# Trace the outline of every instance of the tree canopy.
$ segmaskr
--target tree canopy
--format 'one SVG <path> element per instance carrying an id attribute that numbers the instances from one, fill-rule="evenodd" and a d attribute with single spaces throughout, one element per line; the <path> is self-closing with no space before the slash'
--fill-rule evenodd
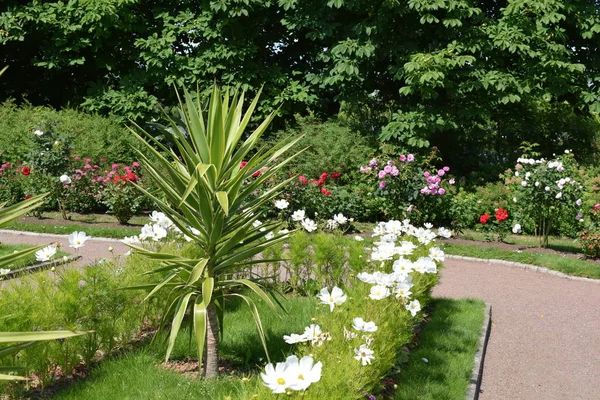
<path id="1" fill-rule="evenodd" d="M 337 115 L 340 107 L 368 131 L 404 147 L 421 147 L 448 142 L 447 136 L 478 148 L 485 141 L 487 150 L 510 146 L 532 131 L 530 123 L 542 114 L 590 125 L 600 110 L 600 0 L 328 0 L 203 0 L 197 1 L 129 0 L 5 1 L 0 11 L 0 65 L 11 65 L 0 91 L 10 96 L 25 95 L 29 101 L 56 106 L 79 105 L 89 110 L 143 120 L 157 104 L 175 104 L 170 84 L 209 86 L 215 81 L 253 91 L 265 84 L 266 96 L 260 110 L 263 114 L 283 105 L 283 116 L 311 110 L 321 116 Z M 576 130 L 559 132 L 548 127 L 537 131 L 549 136 L 545 139 L 565 145 L 578 140 Z"/>

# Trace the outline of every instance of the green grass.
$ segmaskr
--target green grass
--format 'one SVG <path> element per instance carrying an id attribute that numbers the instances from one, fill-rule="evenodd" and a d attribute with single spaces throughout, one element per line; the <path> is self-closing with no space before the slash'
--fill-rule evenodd
<path id="1" fill-rule="evenodd" d="M 32 247 L 33 246 L 25 245 L 0 244 L 0 257 L 6 255 L 11 254 L 16 251 L 24 250 Z M 14 270 L 30 265 L 37 263 L 35 255 L 30 256 L 26 257 L 19 260 L 10 266 L 9 265 L 9 269 Z M 57 251 L 57 254 L 52 259 L 57 259 L 64 256 L 69 254 L 61 251 Z"/>
<path id="2" fill-rule="evenodd" d="M 8 225 L 5 229 L 40 233 L 57 234 L 69 234 L 75 231 L 83 231 L 88 235 L 94 237 L 103 237 L 120 239 L 129 236 L 140 234 L 140 227 L 106 227 L 89 224 L 49 224 L 21 221 L 17 221 Z"/>
<path id="3" fill-rule="evenodd" d="M 89 377 L 57 393 L 52 399 L 69 400 L 95 400 L 180 399 L 223 399 L 229 396 L 238 399 L 245 399 L 250 397 L 260 383 L 254 378 L 247 382 L 241 379 L 253 374 L 267 363 L 252 317 L 246 306 L 233 301 L 227 307 L 231 310 L 225 314 L 225 329 L 221 350 L 221 359 L 234 366 L 238 372 L 225 375 L 215 381 L 206 381 L 189 377 L 167 370 L 159 366 L 164 357 L 165 347 L 160 340 L 167 337 L 163 334 L 152 344 L 114 359 L 106 360 L 93 370 Z M 298 297 L 289 297 L 285 303 L 290 315 L 282 314 L 278 317 L 268 312 L 268 308 L 261 302 L 257 302 L 267 337 L 269 352 L 273 361 L 281 361 L 294 350 L 282 340 L 283 335 L 292 332 L 301 332 L 310 322 L 315 310 L 315 300 Z M 190 356 L 195 358 L 195 345 L 189 346 L 189 330 L 185 329 L 178 337 L 173 353 L 172 359 L 180 359 Z"/>
<path id="4" fill-rule="evenodd" d="M 560 237 L 554 237 L 550 236 L 548 242 L 548 247 L 555 250 L 578 253 L 582 252 L 581 248 L 577 243 L 575 239 Z M 537 237 L 529 235 L 522 235 L 508 234 L 504 241 L 506 243 L 527 246 L 539 246 L 539 242 Z M 464 230 L 458 237 L 462 239 L 480 241 L 486 241 L 484 233 L 473 230 Z"/>
<path id="5" fill-rule="evenodd" d="M 430 319 L 419 336 L 416 349 L 410 352 L 407 364 L 402 368 L 398 378 L 398 388 L 393 398 L 400 400 L 453 400 L 464 399 L 471 375 L 473 365 L 474 355 L 478 348 L 480 331 L 483 322 L 485 305 L 481 300 L 465 299 L 456 300 L 444 298 L 439 298 L 432 301 L 433 309 Z"/>
<path id="6" fill-rule="evenodd" d="M 467 245 L 451 243 L 443 243 L 443 248 L 446 253 L 456 255 L 487 259 L 497 259 L 535 265 L 562 272 L 571 275 L 591 278 L 596 279 L 600 279 L 600 265 L 589 262 L 555 254 L 546 254 L 523 251 L 519 252 L 510 250 L 499 249 L 491 247 L 479 247 L 475 245 Z"/>
<path id="7" fill-rule="evenodd" d="M 148 222 L 148 218 L 144 216 L 138 216 L 134 217 L 130 220 L 128 225 L 118 226 L 108 226 L 96 225 L 99 223 L 117 223 L 116 218 L 110 215 L 102 214 L 68 214 L 71 218 L 69 222 L 64 221 L 59 212 L 45 212 L 42 217 L 55 219 L 56 223 L 51 224 L 29 220 L 19 220 L 12 223 L 5 227 L 5 229 L 40 233 L 57 234 L 69 234 L 75 231 L 83 231 L 90 236 L 95 237 L 103 237 L 121 239 L 125 237 L 139 234 L 142 226 Z"/>

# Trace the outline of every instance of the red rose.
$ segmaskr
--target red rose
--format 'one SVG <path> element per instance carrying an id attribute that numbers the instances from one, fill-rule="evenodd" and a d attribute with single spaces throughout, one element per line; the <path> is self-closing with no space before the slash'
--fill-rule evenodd
<path id="1" fill-rule="evenodd" d="M 137 176 L 131 171 L 127 173 L 126 180 L 133 182 L 137 182 Z"/>
<path id="2" fill-rule="evenodd" d="M 26 166 L 22 168 L 22 171 L 23 175 L 29 175 L 31 171 L 29 167 Z"/>
<path id="3" fill-rule="evenodd" d="M 489 214 L 485 213 L 486 214 L 481 215 L 479 219 L 480 223 L 482 224 L 486 224 L 490 218 L 491 218 Z"/>
<path id="4" fill-rule="evenodd" d="M 320 186 L 324 185 L 325 181 L 325 179 L 321 178 L 317 181 L 317 185 Z"/>
<path id="5" fill-rule="evenodd" d="M 307 185 L 308 184 L 308 180 L 307 178 L 303 176 L 299 176 L 298 178 L 299 182 L 303 184 L 303 185 Z"/>
<path id="6" fill-rule="evenodd" d="M 25 195 L 25 199 L 30 199 L 32 196 L 28 194 L 29 195 Z"/>
<path id="7" fill-rule="evenodd" d="M 322 187 L 320 191 L 322 191 L 320 192 L 326 196 L 330 196 L 331 194 L 331 192 L 324 187 Z"/>
<path id="8" fill-rule="evenodd" d="M 334 180 L 339 178 L 341 174 L 338 172 L 333 173 L 331 174 L 331 178 Z"/>
<path id="9" fill-rule="evenodd" d="M 113 179 L 113 183 L 116 184 L 118 183 L 121 178 L 119 175 L 115 175 Z"/>
<path id="10" fill-rule="evenodd" d="M 509 215 L 507 210 L 502 208 L 499 208 L 495 213 L 496 220 L 499 222 L 501 222 L 507 219 Z"/>
<path id="11" fill-rule="evenodd" d="M 260 176 L 263 173 L 261 172 L 263 171 L 260 170 L 256 171 L 256 172 L 252 174 L 252 177 L 256 178 Z"/>
<path id="12" fill-rule="evenodd" d="M 328 173 L 327 172 L 323 172 L 320 176 L 319 178 L 325 180 L 327 179 L 328 175 Z"/>
<path id="13" fill-rule="evenodd" d="M 245 167 L 248 163 L 249 162 L 243 161 L 240 163 L 240 167 L 239 168 L 241 169 Z"/>

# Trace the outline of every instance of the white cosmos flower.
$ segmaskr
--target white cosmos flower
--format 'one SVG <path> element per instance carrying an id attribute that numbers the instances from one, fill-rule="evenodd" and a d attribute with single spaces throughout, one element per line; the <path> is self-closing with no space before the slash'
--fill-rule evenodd
<path id="1" fill-rule="evenodd" d="M 305 218 L 305 211 L 303 210 L 296 210 L 292 215 L 292 217 L 291 217 L 293 221 L 298 222 L 303 221 Z"/>
<path id="2" fill-rule="evenodd" d="M 283 199 L 281 199 L 276 201 L 275 202 L 275 207 L 278 209 L 283 210 L 289 207 L 289 202 Z"/>
<path id="3" fill-rule="evenodd" d="M 521 225 L 517 223 L 517 224 L 514 225 L 512 229 L 512 232 L 515 234 L 521 233 L 522 227 L 521 229 Z"/>
<path id="4" fill-rule="evenodd" d="M 265 386 L 266 386 L 276 394 L 285 393 L 291 384 L 295 383 L 297 379 L 296 375 L 297 363 L 297 358 L 294 356 L 290 356 L 285 362 L 277 363 L 275 367 L 270 363 L 265 366 L 265 373 L 261 373 L 261 377 Z"/>
<path id="5" fill-rule="evenodd" d="M 361 236 L 357 235 L 353 237 L 355 238 L 354 239 L 357 241 L 364 241 L 364 238 Z"/>
<path id="6" fill-rule="evenodd" d="M 346 224 L 348 221 L 348 219 L 341 213 L 338 214 L 333 216 L 333 220 L 337 223 L 341 225 Z"/>
<path id="7" fill-rule="evenodd" d="M 422 273 L 436 273 L 437 271 L 437 266 L 433 260 L 429 257 L 421 257 L 414 263 L 413 263 L 415 271 Z"/>
<path id="8" fill-rule="evenodd" d="M 284 335 L 283 337 L 286 343 L 291 344 L 299 343 L 308 341 L 309 339 L 304 335 L 302 335 L 293 333 L 289 335 Z"/>
<path id="9" fill-rule="evenodd" d="M 310 326 L 306 327 L 303 336 L 306 337 L 307 341 L 311 341 L 313 344 L 317 342 L 322 334 L 323 333 L 319 325 L 315 324 L 311 324 Z"/>
<path id="10" fill-rule="evenodd" d="M 334 230 L 338 228 L 339 224 L 334 220 L 332 219 L 328 219 L 326 223 L 326 228 L 330 230 Z"/>
<path id="11" fill-rule="evenodd" d="M 404 275 L 408 275 L 413 269 L 413 263 L 409 260 L 402 257 L 401 256 L 398 260 L 394 261 L 393 266 L 392 265 L 393 271 L 397 274 Z"/>
<path id="12" fill-rule="evenodd" d="M 418 300 L 414 300 L 404 307 L 410 312 L 413 317 L 421 310 L 421 306 L 419 301 Z"/>
<path id="13" fill-rule="evenodd" d="M 68 175 L 64 174 L 62 175 L 61 175 L 59 179 L 61 183 L 68 185 L 69 184 L 73 181 L 71 179 Z"/>
<path id="14" fill-rule="evenodd" d="M 311 232 L 317 229 L 318 227 L 316 223 L 312 220 L 307 218 L 303 220 L 301 224 L 307 232 Z"/>
<path id="15" fill-rule="evenodd" d="M 432 260 L 436 261 L 443 262 L 445 258 L 445 253 L 441 249 L 436 247 L 433 247 L 429 249 L 429 256 Z"/>
<path id="16" fill-rule="evenodd" d="M 372 287 L 371 286 L 369 297 L 374 300 L 380 300 L 385 298 L 389 296 L 390 295 L 390 291 L 387 287 L 380 285 L 376 285 Z"/>
<path id="17" fill-rule="evenodd" d="M 427 229 L 431 229 L 433 228 L 433 224 L 429 223 L 425 223 L 424 226 Z"/>
<path id="18" fill-rule="evenodd" d="M 373 284 L 376 283 L 376 279 L 375 279 L 374 275 L 366 272 L 359 272 L 356 277 L 360 280 L 365 283 Z"/>
<path id="19" fill-rule="evenodd" d="M 445 228 L 441 227 L 442 228 L 438 228 L 438 233 L 437 231 L 438 236 L 446 238 L 450 238 L 452 234 L 451 235 L 451 231 Z"/>
<path id="20" fill-rule="evenodd" d="M 36 251 L 35 256 L 37 261 L 42 261 L 40 262 L 48 261 L 56 254 L 57 250 L 57 249 L 56 245 L 50 245 L 45 247 L 40 250 Z"/>
<path id="21" fill-rule="evenodd" d="M 173 224 L 173 223 L 164 213 L 156 211 L 153 211 L 149 217 L 150 220 L 155 224 L 159 225 L 165 229 L 169 229 Z"/>
<path id="22" fill-rule="evenodd" d="M 147 224 L 142 227 L 141 233 L 139 236 L 140 240 L 144 240 L 151 239 L 155 241 L 159 241 L 167 236 L 167 232 L 165 228 L 158 224 L 151 225 Z"/>
<path id="23" fill-rule="evenodd" d="M 137 235 L 133 235 L 135 236 L 126 237 L 122 239 L 122 242 L 126 244 L 131 244 L 138 243 L 139 241 L 139 239 Z"/>
<path id="24" fill-rule="evenodd" d="M 377 328 L 376 324 L 372 321 L 366 322 L 361 317 L 357 317 L 353 319 L 353 328 L 358 331 L 365 332 L 376 332 L 378 328 Z"/>
<path id="25" fill-rule="evenodd" d="M 292 390 L 299 391 L 306 390 L 311 384 L 320 381 L 322 370 L 322 362 L 314 363 L 314 359 L 310 356 L 305 356 L 298 362 L 296 356 L 291 356 L 287 358 L 292 364 L 295 358 L 296 364 L 293 365 L 294 374 L 296 378 L 288 387 Z"/>
<path id="26" fill-rule="evenodd" d="M 330 306 L 330 311 L 333 312 L 335 306 L 338 305 L 338 306 L 342 304 L 347 300 L 347 296 L 343 294 L 343 291 L 339 287 L 335 286 L 330 293 L 328 288 L 322 288 L 319 295 L 317 297 L 321 300 L 321 304 L 325 304 Z"/>
<path id="27" fill-rule="evenodd" d="M 85 234 L 87 233 L 83 232 L 80 232 L 76 231 L 72 233 L 67 237 L 69 243 L 69 247 L 71 247 L 77 249 L 83 247 L 86 240 L 90 239 L 91 238 Z"/>
<path id="28" fill-rule="evenodd" d="M 405 283 L 399 283 L 395 290 L 396 294 L 396 297 L 408 298 L 412 294 L 410 290 L 412 288 L 412 284 L 407 282 L 403 282 Z"/>
<path id="29" fill-rule="evenodd" d="M 375 359 L 373 350 L 370 349 L 365 345 L 364 344 L 359 347 L 359 349 L 354 348 L 355 355 L 354 359 L 361 361 L 363 366 L 367 365 L 368 364 L 370 365 L 372 360 Z"/>
<path id="30" fill-rule="evenodd" d="M 4 269 L 0 268 L 0 276 L 5 275 L 11 272 L 11 269 Z"/>

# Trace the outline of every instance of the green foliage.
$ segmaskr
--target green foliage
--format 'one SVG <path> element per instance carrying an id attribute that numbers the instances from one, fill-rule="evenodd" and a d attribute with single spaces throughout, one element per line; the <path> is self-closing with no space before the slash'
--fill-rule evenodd
<path id="1" fill-rule="evenodd" d="M 303 118 L 296 115 L 296 124 L 293 128 L 277 132 L 274 136 L 276 142 L 285 137 L 296 137 L 303 136 L 298 145 L 307 148 L 302 157 L 294 159 L 285 170 L 291 173 L 303 175 L 309 177 L 317 177 L 324 171 L 341 173 L 340 181 L 346 184 L 351 183 L 358 175 L 358 168 L 364 160 L 370 158 L 377 149 L 369 142 L 369 138 L 352 129 L 336 120 L 321 122 L 314 117 Z"/>
<path id="2" fill-rule="evenodd" d="M 570 217 L 574 220 L 582 203 L 581 196 L 582 185 L 579 181 L 577 164 L 572 153 L 566 149 L 564 154 L 552 160 L 536 160 L 524 157 L 518 159 L 515 168 L 514 177 L 508 174 L 506 183 L 511 185 L 516 202 L 519 206 L 519 214 L 534 222 L 536 236 L 540 238 L 540 246 L 548 246 L 548 237 L 553 227 L 556 227 L 561 217 Z"/>
<path id="3" fill-rule="evenodd" d="M 61 374 L 68 374 L 82 361 L 88 365 L 95 357 L 98 349 L 107 354 L 117 346 L 122 346 L 130 342 L 146 324 L 154 324 L 163 305 L 154 301 L 140 307 L 143 292 L 118 290 L 121 286 L 146 283 L 149 279 L 142 274 L 158 265 L 136 254 L 129 256 L 124 263 L 117 258 L 80 269 L 70 268 L 60 269 L 55 273 L 46 271 L 25 276 L 5 287 L 0 298 L 0 307 L 7 317 L 0 319 L 0 331 L 27 331 L 66 329 L 76 331 L 93 329 L 94 332 L 84 337 L 71 339 L 67 341 L 55 340 L 22 349 L 16 357 L 10 359 L 27 375 L 34 374 L 38 376 L 41 384 L 46 385 Z M 24 387 L 15 384 L 8 388 L 16 396 Z M 70 333 L 66 331 L 66 338 Z"/>
<path id="4" fill-rule="evenodd" d="M 113 118 L 108 118 L 87 114 L 71 109 L 65 109 L 57 111 L 47 107 L 35 107 L 30 105 L 16 106 L 14 102 L 7 101 L 0 108 L 0 142 L 1 156 L 4 161 L 19 162 L 34 157 L 43 160 L 39 155 L 40 150 L 35 144 L 37 137 L 33 132 L 37 129 L 43 130 L 50 126 L 55 138 L 71 149 L 74 154 L 82 157 L 97 160 L 104 158 L 116 162 L 130 162 L 135 161 L 135 156 L 130 147 L 134 142 L 123 127 Z M 54 150 L 53 142 L 48 145 Z"/>
<path id="5" fill-rule="evenodd" d="M 600 257 L 600 205 L 596 203 L 585 215 L 582 214 L 582 219 L 584 223 L 584 227 L 579 234 L 579 243 L 584 253 L 591 257 L 596 258 Z"/>
<path id="6" fill-rule="evenodd" d="M 258 262 L 253 258 L 269 247 L 286 239 L 286 233 L 266 237 L 279 224 L 268 224 L 261 228 L 254 223 L 259 217 L 259 211 L 281 196 L 284 187 L 290 179 L 257 196 L 252 194 L 265 182 L 275 176 L 293 157 L 277 160 L 299 140 L 284 141 L 268 149 L 264 147 L 254 153 L 262 135 L 273 118 L 273 113 L 246 137 L 245 131 L 258 102 L 258 95 L 243 113 L 244 94 L 221 93 L 215 84 L 206 109 L 202 106 L 199 93 L 196 100 L 186 91 L 180 107 L 178 121 L 170 119 L 170 128 L 162 127 L 165 134 L 170 137 L 177 151 L 166 148 L 145 131 L 146 140 L 134 132 L 143 147 L 156 158 L 155 164 L 141 151 L 137 151 L 148 175 L 152 177 L 164 200 L 138 186 L 154 200 L 158 206 L 182 233 L 190 237 L 194 247 L 184 256 L 163 253 L 132 246 L 138 252 L 162 263 L 154 272 L 159 275 L 147 297 L 161 296 L 169 299 L 169 306 L 165 309 L 161 328 L 170 323 L 170 336 L 165 357 L 168 361 L 185 313 L 190 310 L 194 317 L 194 337 L 198 347 L 198 360 L 205 359 L 204 373 L 209 377 L 217 376 L 219 332 L 223 332 L 222 322 L 224 299 L 234 297 L 242 298 L 252 310 L 257 310 L 253 300 L 238 292 L 243 288 L 251 290 L 275 310 L 275 305 L 265 291 L 263 278 L 255 276 L 251 273 L 241 274 L 247 266 Z M 253 311 L 259 333 L 266 351 L 265 337 L 259 314 Z M 204 359 L 205 342 L 207 351 Z"/>

